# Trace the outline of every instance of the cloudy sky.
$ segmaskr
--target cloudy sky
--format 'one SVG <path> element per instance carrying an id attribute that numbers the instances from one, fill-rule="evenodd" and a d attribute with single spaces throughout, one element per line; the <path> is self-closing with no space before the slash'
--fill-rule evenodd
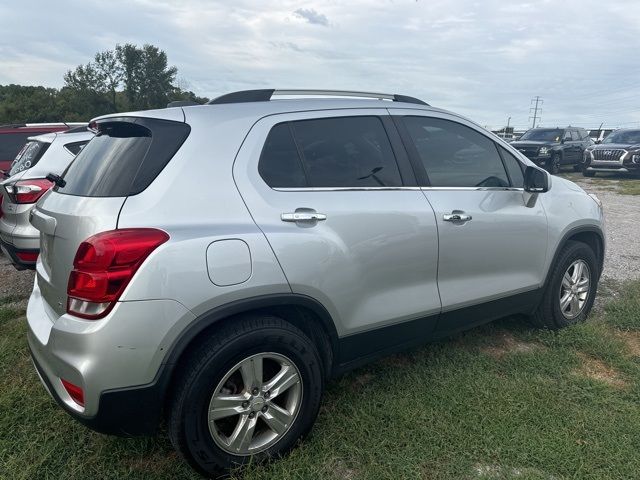
<path id="1" fill-rule="evenodd" d="M 225 0 L 27 0 L 0 3 L 0 84 L 12 83 L 61 87 L 64 71 L 91 60 L 95 52 L 112 48 L 118 43 L 151 43 L 167 51 L 170 63 L 178 67 L 183 86 L 209 98 L 233 90 L 270 87 L 345 89 L 369 90 L 414 95 L 434 105 L 462 113 L 487 126 L 500 127 L 511 117 L 511 125 L 527 127 L 531 99 L 538 95 L 544 100 L 541 125 L 620 126 L 640 125 L 640 2 L 636 0 L 510 0 L 351 0 L 347 1 Z"/>

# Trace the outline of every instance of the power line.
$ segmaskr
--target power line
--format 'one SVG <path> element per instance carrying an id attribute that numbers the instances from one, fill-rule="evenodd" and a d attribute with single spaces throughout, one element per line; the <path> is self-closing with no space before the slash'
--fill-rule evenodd
<path id="1" fill-rule="evenodd" d="M 533 109 L 533 116 L 528 117 L 530 120 L 533 119 L 532 125 L 532 129 L 536 127 L 536 121 L 541 118 L 542 107 L 541 109 L 541 107 L 544 101 L 538 96 L 535 97 L 535 98 L 531 100 L 531 105 L 533 105 L 535 101 L 535 106 L 530 107 L 530 114 Z M 537 114 L 540 112 L 540 115 Z"/>

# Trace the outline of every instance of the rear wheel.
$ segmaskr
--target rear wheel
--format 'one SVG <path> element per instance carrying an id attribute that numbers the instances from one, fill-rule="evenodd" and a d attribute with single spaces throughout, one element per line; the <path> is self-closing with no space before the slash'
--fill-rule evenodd
<path id="1" fill-rule="evenodd" d="M 593 305 L 600 273 L 596 256 L 592 249 L 583 242 L 569 241 L 560 253 L 556 262 L 551 271 L 541 303 L 532 317 L 533 323 L 537 326 L 550 329 L 559 329 L 585 320 Z"/>
<path id="2" fill-rule="evenodd" d="M 301 331 L 279 318 L 271 316 L 234 319 L 202 345 L 191 357 L 183 377 L 177 384 L 169 413 L 168 429 L 172 443 L 194 468 L 206 475 L 221 475 L 232 467 L 284 454 L 302 437 L 308 433 L 318 413 L 323 387 L 322 365 L 315 345 Z"/>

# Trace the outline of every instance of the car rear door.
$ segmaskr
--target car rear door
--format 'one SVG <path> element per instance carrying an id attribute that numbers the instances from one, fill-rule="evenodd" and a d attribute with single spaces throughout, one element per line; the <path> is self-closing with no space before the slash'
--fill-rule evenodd
<path id="1" fill-rule="evenodd" d="M 404 331 L 405 337 L 379 336 L 370 339 L 372 343 L 360 347 L 370 350 L 392 346 L 412 336 L 428 333 L 434 328 L 440 305 L 436 279 L 438 241 L 434 213 L 418 187 L 395 128 L 385 109 L 363 109 L 359 110 L 321 111 L 275 115 L 258 120 L 248 135 L 234 163 L 234 178 L 252 216 L 269 241 L 294 293 L 307 295 L 321 302 L 331 313 L 340 337 L 414 320 L 412 332 Z"/>
<path id="2" fill-rule="evenodd" d="M 425 195 L 435 212 L 439 234 L 438 284 L 442 303 L 443 321 L 439 328 L 451 331 L 477 320 L 466 308 L 492 302 L 499 307 L 498 314 L 508 314 L 508 301 L 494 303 L 503 299 L 533 296 L 542 283 L 547 249 L 547 220 L 542 205 L 523 190 L 523 166 L 508 149 L 497 144 L 489 135 L 471 123 L 449 114 L 394 110 L 393 113 L 415 165 Z"/>
<path id="3" fill-rule="evenodd" d="M 148 118 L 124 117 L 100 120 L 98 124 L 99 132 L 80 152 L 63 174 L 64 184 L 55 187 L 42 198 L 34 209 L 31 222 L 40 232 L 40 254 L 36 267 L 38 284 L 44 298 L 58 316 L 65 312 L 67 299 L 66 290 L 75 255 L 80 243 L 92 235 L 117 228 L 118 216 L 124 202 L 129 195 L 134 195 L 145 189 L 168 162 L 189 133 L 189 128 L 183 121 L 183 116 L 168 111 L 180 120 L 172 121 Z"/>

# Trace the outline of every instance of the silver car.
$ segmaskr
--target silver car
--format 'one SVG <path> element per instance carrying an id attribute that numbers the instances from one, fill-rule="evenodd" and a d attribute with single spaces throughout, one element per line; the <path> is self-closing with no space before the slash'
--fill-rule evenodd
<path id="1" fill-rule="evenodd" d="M 164 420 L 173 444 L 194 468 L 207 475 L 286 452 L 310 430 L 317 414 L 327 379 L 377 357 L 505 316 L 525 313 L 539 327 L 557 329 L 585 320 L 592 306 L 604 258 L 603 214 L 600 202 L 569 181 L 548 175 L 509 145 L 467 119 L 407 96 L 348 92 L 256 90 L 228 94 L 205 105 L 112 115 L 95 119 L 99 131 L 35 208 L 31 223 L 42 233 L 36 281 L 28 306 L 28 345 L 43 383 L 62 408 L 85 425 L 104 433 L 149 434 Z"/>
<path id="2" fill-rule="evenodd" d="M 8 256 L 17 269 L 34 268 L 39 251 L 40 233 L 29 222 L 30 213 L 36 202 L 55 184 L 46 178 L 51 173 L 60 175 L 69 164 L 95 134 L 83 126 L 59 133 L 49 133 L 29 138 L 14 160 L 8 173 L 9 177 L 0 183 L 0 202 L 1 206 L 0 225 L 0 245 L 4 254 Z"/>

